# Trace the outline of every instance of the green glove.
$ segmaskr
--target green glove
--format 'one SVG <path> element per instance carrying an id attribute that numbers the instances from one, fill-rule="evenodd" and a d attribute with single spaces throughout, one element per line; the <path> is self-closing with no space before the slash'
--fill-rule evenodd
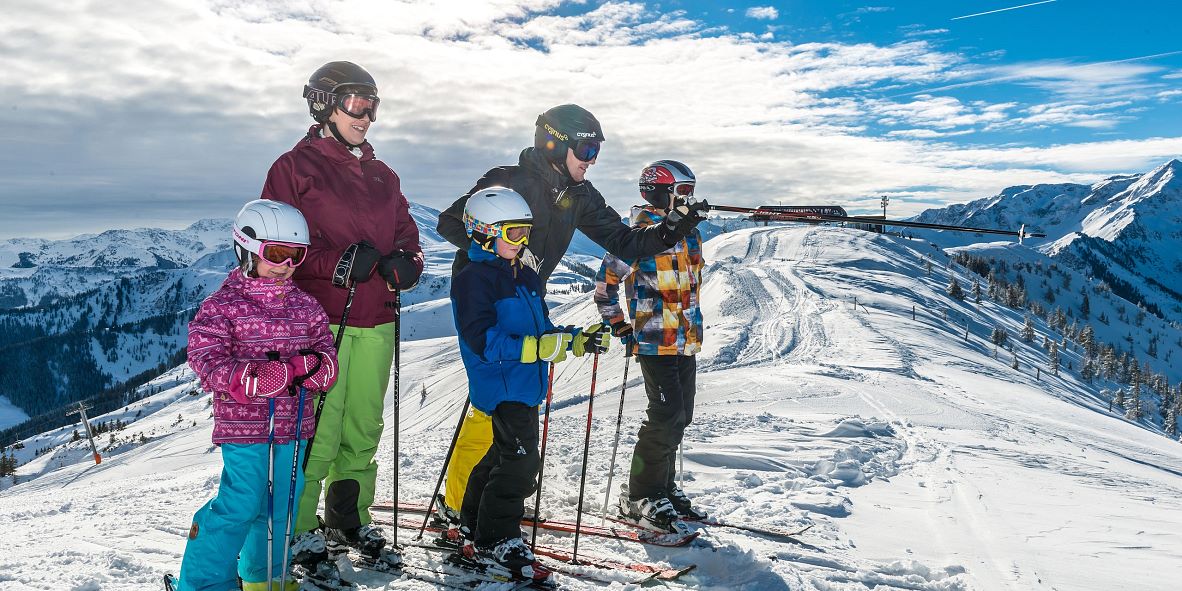
<path id="1" fill-rule="evenodd" d="M 600 323 L 596 323 L 582 330 L 574 335 L 572 348 L 572 352 L 576 357 L 580 357 L 589 352 L 594 354 L 603 353 L 608 350 L 612 336 L 611 331 L 611 327 Z"/>
<path id="2" fill-rule="evenodd" d="M 523 344 L 521 358 L 522 363 L 534 363 L 540 360 L 558 363 L 565 360 L 567 350 L 571 342 L 571 334 L 564 332 L 543 333 L 540 337 L 528 336 L 523 337 Z"/>

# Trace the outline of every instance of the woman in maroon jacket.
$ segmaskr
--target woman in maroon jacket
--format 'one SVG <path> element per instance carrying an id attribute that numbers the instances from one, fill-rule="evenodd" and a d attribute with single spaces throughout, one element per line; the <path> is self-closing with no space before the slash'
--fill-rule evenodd
<path id="1" fill-rule="evenodd" d="M 303 92 L 316 123 L 291 151 L 279 157 L 268 173 L 262 197 L 290 203 L 302 211 L 309 226 L 311 242 L 306 262 L 297 269 L 294 281 L 322 304 L 337 331 L 346 302 L 347 286 L 356 287 L 339 353 L 340 378 L 327 395 L 305 470 L 306 487 L 300 500 L 292 560 L 323 576 L 334 576 L 325 543 L 351 546 L 371 557 L 398 564 L 398 554 L 386 550 L 384 532 L 371 524 L 370 507 L 374 501 L 376 474 L 374 458 L 383 429 L 383 400 L 389 380 L 393 354 L 395 309 L 393 288 L 408 289 L 415 285 L 424 266 L 418 231 L 400 187 L 399 177 L 375 156 L 365 136 L 377 116 L 379 100 L 375 80 L 362 68 L 349 62 L 330 62 L 313 73 Z M 325 490 L 324 533 L 318 529 L 317 511 L 323 481 Z"/>

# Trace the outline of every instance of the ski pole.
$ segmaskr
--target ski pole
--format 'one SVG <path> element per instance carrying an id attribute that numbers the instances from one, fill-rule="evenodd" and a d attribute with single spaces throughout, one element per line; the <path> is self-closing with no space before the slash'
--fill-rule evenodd
<path id="1" fill-rule="evenodd" d="M 351 307 L 356 289 L 356 283 L 352 283 L 349 287 L 340 322 L 334 341 L 334 348 L 337 352 L 339 358 L 341 345 Z M 315 439 L 315 433 L 314 431 L 308 440 L 302 467 L 306 471 L 309 460 L 311 456 L 312 446 Z M 323 410 L 327 392 L 321 392 L 318 399 L 317 408 L 315 414 L 315 421 L 318 426 Z"/>
<path id="2" fill-rule="evenodd" d="M 399 465 L 400 461 L 399 448 L 400 384 L 399 378 L 400 368 L 400 349 L 401 289 L 394 288 L 395 306 L 394 341 L 394 371 L 393 375 L 394 397 L 394 449 L 393 472 L 393 492 L 392 513 L 393 523 L 397 525 L 399 514 Z M 392 547 L 398 549 L 398 526 L 392 528 Z"/>
<path id="3" fill-rule="evenodd" d="M 299 463 L 300 441 L 302 434 L 302 425 L 304 405 L 306 397 L 306 389 L 301 382 L 297 403 L 296 422 L 294 429 L 292 467 L 289 489 L 286 520 L 285 522 L 284 553 L 282 564 L 280 590 L 286 590 L 286 586 L 290 555 L 290 545 L 292 533 L 296 485 L 298 475 L 297 471 Z"/>
<path id="4" fill-rule="evenodd" d="M 549 372 L 544 412 L 542 437 L 541 441 L 539 469 L 538 473 L 533 520 L 531 544 L 531 551 L 535 550 L 538 527 L 540 504 L 542 489 L 542 478 L 544 470 L 548 431 L 548 425 L 551 406 L 555 368 L 555 364 L 551 362 Z"/>
<path id="5" fill-rule="evenodd" d="M 421 540 L 427 526 L 447 469 L 454 452 L 462 426 L 470 405 L 470 400 L 465 394 L 465 401 L 459 419 L 446 455 L 433 493 L 426 512 L 423 523 L 418 534 L 414 539 Z"/>
<path id="6" fill-rule="evenodd" d="M 274 517 L 274 449 L 275 425 L 275 397 L 268 397 L 268 461 L 267 484 L 267 585 L 271 587 L 273 579 L 273 547 L 274 537 L 273 533 Z M 269 361 L 280 361 L 279 351 L 267 351 L 266 355 Z"/>
<path id="7" fill-rule="evenodd" d="M 625 398 L 625 393 L 627 388 L 628 372 L 631 356 L 631 350 L 627 343 L 625 345 L 625 364 L 620 396 L 620 402 L 619 406 L 611 459 L 605 496 L 601 517 L 601 527 L 605 524 L 610 496 L 611 486 L 614 474 L 621 429 Z"/>
<path id="8" fill-rule="evenodd" d="M 274 517 L 274 479 L 273 475 L 274 469 L 274 446 L 275 405 L 274 398 L 268 398 L 269 418 L 268 457 L 267 504 L 268 509 L 267 530 L 267 581 L 270 586 L 273 579 L 273 547 L 274 537 L 273 533 Z"/>
<path id="9" fill-rule="evenodd" d="M 577 560 L 579 540 L 579 533 L 583 512 L 582 508 L 585 489 L 585 481 L 589 452 L 589 440 L 591 431 L 593 402 L 595 392 L 596 378 L 599 357 L 599 353 L 595 352 L 593 360 L 590 394 L 589 396 L 584 448 L 580 480 L 580 491 L 577 505 L 576 530 L 574 536 L 574 545 L 571 564 L 578 564 Z"/>
<path id="10" fill-rule="evenodd" d="M 299 351 L 300 355 L 315 354 L 316 364 L 306 374 L 295 378 L 289 391 L 293 394 L 298 387 L 298 396 L 296 414 L 296 422 L 294 427 L 292 467 L 289 485 L 289 491 L 285 524 L 284 551 L 281 574 L 281 590 L 285 590 L 289 565 L 291 535 L 292 537 L 296 483 L 298 476 L 300 442 L 302 435 L 302 423 L 307 390 L 304 385 L 304 381 L 310 376 L 318 372 L 323 362 L 322 355 L 318 351 L 304 349 Z M 268 585 L 271 586 L 271 579 L 268 579 Z"/>

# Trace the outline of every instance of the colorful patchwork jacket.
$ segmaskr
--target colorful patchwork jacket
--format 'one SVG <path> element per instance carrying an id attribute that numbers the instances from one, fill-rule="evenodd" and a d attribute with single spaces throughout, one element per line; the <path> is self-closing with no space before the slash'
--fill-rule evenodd
<path id="1" fill-rule="evenodd" d="M 610 254 L 605 255 L 596 277 L 595 299 L 604 320 L 610 323 L 627 320 L 620 304 L 619 287 L 623 283 L 635 336 L 631 346 L 634 353 L 644 355 L 694 355 L 700 351 L 703 337 L 703 322 L 699 300 L 703 262 L 700 234 L 697 230 L 668 250 L 652 256 L 632 260 L 622 259 Z M 653 207 L 637 207 L 633 209 L 632 226 L 641 227 L 661 223 L 664 215 Z"/>

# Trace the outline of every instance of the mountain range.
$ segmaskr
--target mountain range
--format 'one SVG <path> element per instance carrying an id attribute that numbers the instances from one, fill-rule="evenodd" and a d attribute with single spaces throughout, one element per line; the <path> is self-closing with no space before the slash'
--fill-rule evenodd
<path id="1" fill-rule="evenodd" d="M 219 285 L 234 261 L 228 233 L 230 219 L 206 219 L 176 231 L 155 229 L 115 230 L 63 240 L 17 239 L 0 242 L 0 349 L 9 361 L 0 367 L 0 392 L 26 415 L 53 412 L 65 404 L 106 393 L 116 405 L 119 396 L 182 360 L 186 324 L 203 298 Z M 1025 227 L 1047 233 L 1047 239 L 1026 239 L 1026 248 L 1018 250 L 1005 243 L 983 243 L 980 235 L 938 231 L 908 231 L 951 253 L 961 250 L 1060 269 L 1077 277 L 1075 285 L 1095 284 L 1129 302 L 1130 314 L 1140 308 L 1161 319 L 1160 335 L 1182 323 L 1182 240 L 1182 162 L 1172 160 L 1144 174 L 1114 176 L 1092 184 L 1015 185 L 990 198 L 926 211 L 915 219 L 927 222 L 1002 228 Z M 428 266 L 419 287 L 404 295 L 407 323 L 404 338 L 439 337 L 442 324 L 432 321 L 414 322 L 420 316 L 451 316 L 447 301 L 454 248 L 434 231 L 440 211 L 413 203 L 411 213 L 419 226 Z M 603 249 L 578 233 L 565 260 L 550 279 L 552 291 L 587 291 Z M 703 224 L 703 234 L 709 238 L 754 224 L 739 219 L 722 217 Z M 27 416 L 0 412 L 0 428 L 20 422 Z M 1116 342 L 1127 337 L 1110 325 L 1108 338 Z M 1044 295 L 1031 289 L 1032 299 Z"/>

